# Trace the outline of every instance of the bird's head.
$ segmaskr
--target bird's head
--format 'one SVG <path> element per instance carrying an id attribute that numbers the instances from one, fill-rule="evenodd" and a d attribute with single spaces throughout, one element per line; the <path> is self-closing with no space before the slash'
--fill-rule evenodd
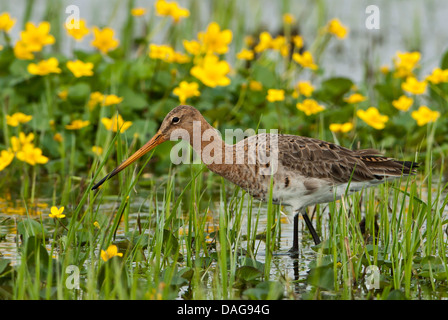
<path id="1" fill-rule="evenodd" d="M 206 123 L 206 121 L 198 110 L 191 106 L 180 105 L 169 112 L 165 118 L 156 134 L 143 146 L 95 185 L 93 186 L 92 190 L 96 189 L 102 185 L 105 181 L 114 176 L 137 160 L 160 144 L 169 140 L 173 140 L 172 137 L 176 137 L 187 140 L 188 139 L 190 143 L 193 136 L 195 122 Z"/>

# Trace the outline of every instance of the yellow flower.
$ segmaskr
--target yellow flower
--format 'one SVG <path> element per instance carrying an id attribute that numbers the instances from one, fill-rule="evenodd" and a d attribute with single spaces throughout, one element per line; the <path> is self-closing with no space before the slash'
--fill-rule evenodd
<path id="1" fill-rule="evenodd" d="M 280 89 L 268 89 L 267 95 L 266 99 L 270 102 L 282 101 L 285 99 L 284 90 Z"/>
<path id="2" fill-rule="evenodd" d="M 173 61 L 174 53 L 174 49 L 171 47 L 167 45 L 162 45 L 150 44 L 149 49 L 149 57 L 152 59 L 158 59 L 162 60 L 166 62 L 171 62 Z"/>
<path id="3" fill-rule="evenodd" d="M 286 56 L 288 54 L 288 50 L 289 48 L 285 37 L 281 36 L 277 36 L 274 40 L 272 37 L 268 32 L 262 32 L 259 37 L 259 42 L 257 45 L 254 49 L 256 53 L 262 52 L 268 49 L 279 50 L 282 56 Z"/>
<path id="4" fill-rule="evenodd" d="M 7 150 L 2 150 L 0 153 L 0 171 L 4 170 L 12 161 L 14 157 L 14 152 L 13 152 L 9 149 Z"/>
<path id="5" fill-rule="evenodd" d="M 92 146 L 92 152 L 98 156 L 100 156 L 103 152 L 103 148 L 99 146 Z"/>
<path id="6" fill-rule="evenodd" d="M 40 23 L 37 27 L 31 22 L 27 22 L 25 26 L 25 31 L 21 31 L 21 39 L 27 47 L 29 51 L 34 52 L 38 52 L 42 50 L 43 46 L 52 44 L 55 42 L 55 38 L 49 34 L 50 28 L 50 23 L 45 21 Z"/>
<path id="7" fill-rule="evenodd" d="M 93 70 L 94 64 L 90 62 L 85 63 L 79 60 L 74 60 L 76 61 L 68 61 L 66 65 L 68 69 L 72 72 L 74 76 L 78 78 L 84 76 L 92 76 L 93 74 Z"/>
<path id="8" fill-rule="evenodd" d="M 187 41 L 189 40 L 183 40 L 183 45 L 186 51 L 191 54 L 196 56 L 200 54 L 201 52 L 201 44 L 196 40 Z"/>
<path id="9" fill-rule="evenodd" d="M 255 91 L 260 91 L 264 88 L 263 87 L 262 83 L 254 80 L 252 80 L 249 82 L 249 86 L 250 90 Z"/>
<path id="10" fill-rule="evenodd" d="M 353 93 L 355 94 L 351 94 L 348 98 L 344 98 L 344 101 L 350 104 L 359 103 L 365 101 L 367 98 L 364 96 L 358 93 Z"/>
<path id="11" fill-rule="evenodd" d="M 119 44 L 119 40 L 114 38 L 114 30 L 110 28 L 106 27 L 101 30 L 97 27 L 93 27 L 94 39 L 91 43 L 91 45 L 99 50 L 104 54 L 108 52 L 117 48 Z"/>
<path id="12" fill-rule="evenodd" d="M 199 61 L 195 66 L 191 68 L 190 73 L 195 77 L 201 81 L 205 85 L 211 87 L 222 86 L 226 86 L 230 84 L 230 79 L 226 76 L 230 71 L 230 65 L 225 61 L 219 61 L 219 58 L 215 55 L 211 54 L 207 54 L 204 58 Z"/>
<path id="13" fill-rule="evenodd" d="M 351 131 L 353 128 L 353 123 L 349 122 L 347 122 L 342 124 L 336 123 L 330 124 L 329 128 L 330 130 L 331 131 L 336 133 L 338 132 L 345 133 Z"/>
<path id="14" fill-rule="evenodd" d="M 294 53 L 293 56 L 293 60 L 295 61 L 303 67 L 305 68 L 309 68 L 313 70 L 315 70 L 319 67 L 314 63 L 314 60 L 310 52 L 308 51 L 306 51 L 302 53 L 304 54 Z"/>
<path id="15" fill-rule="evenodd" d="M 302 48 L 304 44 L 303 37 L 298 35 L 293 37 L 293 42 L 296 48 L 298 49 Z"/>
<path id="16" fill-rule="evenodd" d="M 131 15 L 136 16 L 136 17 L 144 15 L 146 13 L 146 9 L 144 8 L 139 7 L 137 8 L 133 8 L 131 11 Z"/>
<path id="17" fill-rule="evenodd" d="M 42 150 L 39 148 L 35 148 L 33 144 L 27 144 L 23 146 L 21 150 L 17 152 L 16 157 L 21 161 L 26 162 L 31 165 L 41 164 L 45 164 L 49 161 L 48 157 L 42 155 Z"/>
<path id="18" fill-rule="evenodd" d="M 418 110 L 411 113 L 412 118 L 414 118 L 417 122 L 417 126 L 422 126 L 426 124 L 431 122 L 435 122 L 440 116 L 440 112 L 437 111 L 433 111 L 426 106 L 422 105 Z"/>
<path id="19" fill-rule="evenodd" d="M 325 107 L 321 105 L 318 104 L 317 101 L 316 101 L 312 99 L 305 99 L 302 103 L 298 102 L 296 106 L 298 110 L 302 111 L 308 116 L 318 113 L 326 109 L 325 108 Z"/>
<path id="20" fill-rule="evenodd" d="M 21 40 L 20 40 L 16 42 L 16 43 L 13 50 L 14 52 L 15 57 L 18 59 L 25 60 L 29 60 L 34 59 L 34 56 L 32 52 L 26 44 Z"/>
<path id="21" fill-rule="evenodd" d="M 295 19 L 294 15 L 293 15 L 290 13 L 286 13 L 282 15 L 283 22 L 284 24 L 291 25 L 291 24 L 295 23 Z"/>
<path id="22" fill-rule="evenodd" d="M 400 78 L 412 76 L 412 72 L 413 70 L 417 65 L 422 55 L 418 52 L 407 52 L 403 53 L 401 52 L 397 52 L 397 58 L 394 59 L 395 66 L 396 72 L 395 70 L 394 76 Z"/>
<path id="23" fill-rule="evenodd" d="M 448 82 L 448 69 L 443 70 L 439 68 L 434 68 L 431 75 L 427 76 L 425 80 L 429 81 L 434 84 L 438 84 L 444 82 Z"/>
<path id="24" fill-rule="evenodd" d="M 16 19 L 13 19 L 11 18 L 9 13 L 7 12 L 5 12 L 0 15 L 0 31 L 9 32 L 14 25 L 16 21 Z"/>
<path id="25" fill-rule="evenodd" d="M 392 105 L 397 109 L 403 111 L 408 111 L 414 102 L 413 99 L 404 95 L 401 95 L 398 100 L 396 100 L 392 101 Z"/>
<path id="26" fill-rule="evenodd" d="M 64 216 L 63 212 L 65 208 L 63 206 L 59 208 L 55 206 L 52 206 L 50 210 L 52 212 L 49 215 L 50 218 L 56 218 L 61 219 L 65 217 L 65 214 Z"/>
<path id="27" fill-rule="evenodd" d="M 267 32 L 262 32 L 259 36 L 259 42 L 257 45 L 254 49 L 256 53 L 262 52 L 268 49 L 271 49 L 272 47 L 272 42 L 273 40 L 271 35 Z"/>
<path id="28" fill-rule="evenodd" d="M 63 140 L 63 138 L 61 134 L 60 133 L 56 133 L 53 137 L 53 141 L 54 140 L 58 142 L 62 142 Z"/>
<path id="29" fill-rule="evenodd" d="M 93 224 L 95 228 L 100 229 L 100 223 L 99 225 L 98 221 L 95 221 Z"/>
<path id="30" fill-rule="evenodd" d="M 33 145 L 32 141 L 34 140 L 34 134 L 32 133 L 26 135 L 22 132 L 20 132 L 18 137 L 15 136 L 11 137 L 11 141 L 12 151 L 16 153 L 23 149 L 25 145 Z"/>
<path id="31" fill-rule="evenodd" d="M 356 115 L 370 126 L 378 130 L 384 129 L 385 128 L 385 124 L 389 119 L 389 117 L 385 115 L 381 115 L 378 110 L 378 109 L 374 107 L 371 107 L 366 110 L 358 110 Z"/>
<path id="32" fill-rule="evenodd" d="M 122 115 L 117 115 L 119 116 L 115 116 L 110 119 L 105 117 L 101 119 L 101 121 L 106 128 L 106 129 L 110 131 L 117 132 L 118 130 L 122 133 L 126 131 L 132 124 L 132 122 L 128 121 L 125 122 L 121 116 Z"/>
<path id="33" fill-rule="evenodd" d="M 381 66 L 380 69 L 381 73 L 386 74 L 388 74 L 390 70 L 389 66 L 385 65 Z"/>
<path id="34" fill-rule="evenodd" d="M 88 104 L 88 105 L 91 111 L 96 105 L 97 105 L 102 103 L 104 99 L 104 95 L 100 92 L 96 91 L 97 92 L 93 92 L 90 94 L 90 98 Z"/>
<path id="35" fill-rule="evenodd" d="M 65 126 L 66 129 L 71 130 L 79 130 L 89 125 L 90 123 L 90 121 L 86 120 L 73 120 L 71 124 Z"/>
<path id="36" fill-rule="evenodd" d="M 123 101 L 123 97 L 119 97 L 113 94 L 109 95 L 106 95 L 104 99 L 103 106 L 108 106 L 118 104 L 122 102 Z"/>
<path id="37" fill-rule="evenodd" d="M 27 69 L 30 74 L 43 76 L 52 73 L 61 73 L 61 69 L 58 66 L 59 62 L 56 58 L 52 57 L 47 60 L 43 60 L 37 63 L 38 64 L 32 63 L 30 63 L 27 68 Z"/>
<path id="38" fill-rule="evenodd" d="M 191 61 L 190 57 L 188 55 L 178 52 L 174 52 L 172 58 L 172 62 L 176 63 L 181 64 L 187 63 Z"/>
<path id="39" fill-rule="evenodd" d="M 332 19 L 327 25 L 327 31 L 335 36 L 340 39 L 344 39 L 347 36 L 348 32 L 348 28 L 341 23 L 339 19 Z"/>
<path id="40" fill-rule="evenodd" d="M 293 97 L 296 98 L 301 94 L 307 97 L 310 97 L 312 94 L 314 90 L 314 88 L 312 85 L 309 81 L 301 81 L 297 83 L 294 89 Z"/>
<path id="41" fill-rule="evenodd" d="M 237 55 L 237 59 L 244 60 L 253 60 L 254 58 L 254 52 L 251 50 L 246 49 L 242 49 Z"/>
<path id="42" fill-rule="evenodd" d="M 401 84 L 401 88 L 405 91 L 416 95 L 423 94 L 426 90 L 427 85 L 426 81 L 423 81 L 419 82 L 414 76 L 406 77 L 406 81 Z"/>
<path id="43" fill-rule="evenodd" d="M 231 43 L 233 35 L 231 30 L 226 29 L 221 31 L 220 26 L 215 22 L 211 22 L 208 26 L 206 32 L 198 32 L 198 38 L 203 44 L 207 53 L 214 53 L 223 54 L 228 51 L 228 45 Z"/>
<path id="44" fill-rule="evenodd" d="M 171 16 L 175 22 L 177 22 L 182 18 L 189 17 L 190 13 L 188 9 L 183 8 L 179 7 L 177 3 L 175 2 L 168 2 L 164 0 L 157 0 L 156 4 L 155 2 L 155 7 L 157 15 L 162 16 Z"/>
<path id="45" fill-rule="evenodd" d="M 61 91 L 57 94 L 60 99 L 62 100 L 66 100 L 68 96 L 68 91 L 69 90 L 65 89 Z"/>
<path id="46" fill-rule="evenodd" d="M 189 83 L 185 81 L 183 81 L 179 84 L 180 85 L 173 90 L 173 94 L 179 97 L 180 103 L 181 104 L 185 104 L 188 98 L 200 96 L 200 93 L 198 89 L 199 85 L 195 82 L 193 82 Z"/>
<path id="47" fill-rule="evenodd" d="M 123 254 L 118 252 L 118 249 L 116 245 L 110 245 L 107 249 L 106 251 L 102 250 L 101 251 L 101 256 L 102 260 L 106 262 L 107 261 L 112 258 L 116 256 L 121 257 L 123 256 Z"/>
<path id="48" fill-rule="evenodd" d="M 23 113 L 19 112 L 12 114 L 11 116 L 7 115 L 6 116 L 7 123 L 9 126 L 16 127 L 20 124 L 18 123 L 25 123 L 29 122 L 32 118 L 32 116 L 31 115 L 27 115 Z"/>
<path id="49" fill-rule="evenodd" d="M 66 23 L 65 27 L 68 35 L 72 37 L 77 41 L 81 41 L 84 37 L 90 33 L 89 29 L 86 27 L 86 23 L 84 19 L 80 19 L 78 20 L 79 24 L 78 26 L 75 25 L 74 20 L 71 20 L 70 25 L 70 29 Z"/>

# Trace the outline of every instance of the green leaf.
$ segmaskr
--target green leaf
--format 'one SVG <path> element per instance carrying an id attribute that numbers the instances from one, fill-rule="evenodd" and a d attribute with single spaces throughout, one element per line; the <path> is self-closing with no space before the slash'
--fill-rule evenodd
<path id="1" fill-rule="evenodd" d="M 45 228 L 41 223 L 37 221 L 32 219 L 27 218 L 17 224 L 17 231 L 19 235 L 26 239 L 27 238 L 33 236 L 40 237 L 44 237 L 46 233 L 46 229 Z"/>
<path id="2" fill-rule="evenodd" d="M 239 279 L 245 281 L 251 281 L 256 279 L 260 277 L 263 273 L 258 269 L 254 267 L 248 266 L 243 266 L 239 268 L 238 268 L 235 273 L 238 280 Z"/>
<path id="3" fill-rule="evenodd" d="M 69 101 L 75 104 L 84 104 L 87 100 L 89 97 L 91 89 L 90 90 L 90 85 L 84 82 L 81 82 L 69 87 L 68 92 L 68 97 L 67 97 Z"/>
<path id="4" fill-rule="evenodd" d="M 319 266 L 311 269 L 307 278 L 307 283 L 325 290 L 334 290 L 334 273 L 333 268 L 330 264 L 325 266 Z"/>
<path id="5" fill-rule="evenodd" d="M 353 83 L 350 79 L 341 77 L 336 77 L 323 81 L 321 85 L 321 89 L 315 93 L 316 99 L 323 101 L 327 101 L 333 104 L 343 104 L 343 96 L 350 90 L 353 85 Z"/>

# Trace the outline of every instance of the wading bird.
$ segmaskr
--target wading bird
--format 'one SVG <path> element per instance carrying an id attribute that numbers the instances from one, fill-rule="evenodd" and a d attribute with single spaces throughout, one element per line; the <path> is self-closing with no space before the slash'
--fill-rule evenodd
<path id="1" fill-rule="evenodd" d="M 301 213 L 316 245 L 321 242 L 305 210 L 308 206 L 335 201 L 344 195 L 353 193 L 368 187 L 375 186 L 391 179 L 416 173 L 417 163 L 409 161 L 399 161 L 379 155 L 377 151 L 371 149 L 361 150 L 352 150 L 327 142 L 311 138 L 284 134 L 260 134 L 251 136 L 233 145 L 225 144 L 218 131 L 214 129 L 194 107 L 181 105 L 169 112 L 163 121 L 158 131 L 153 138 L 95 185 L 92 190 L 96 189 L 109 179 L 163 142 L 180 138 L 189 142 L 195 151 L 210 170 L 244 189 L 257 200 L 267 201 L 272 197 L 273 203 L 291 206 L 294 213 L 293 244 L 290 252 L 294 254 L 298 253 L 298 218 Z"/>

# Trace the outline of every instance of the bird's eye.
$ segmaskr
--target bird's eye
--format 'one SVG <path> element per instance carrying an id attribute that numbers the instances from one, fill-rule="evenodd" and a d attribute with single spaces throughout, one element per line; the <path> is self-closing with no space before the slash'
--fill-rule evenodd
<path id="1" fill-rule="evenodd" d="M 175 117 L 172 119 L 172 123 L 175 124 L 179 122 L 181 120 L 177 117 Z"/>

